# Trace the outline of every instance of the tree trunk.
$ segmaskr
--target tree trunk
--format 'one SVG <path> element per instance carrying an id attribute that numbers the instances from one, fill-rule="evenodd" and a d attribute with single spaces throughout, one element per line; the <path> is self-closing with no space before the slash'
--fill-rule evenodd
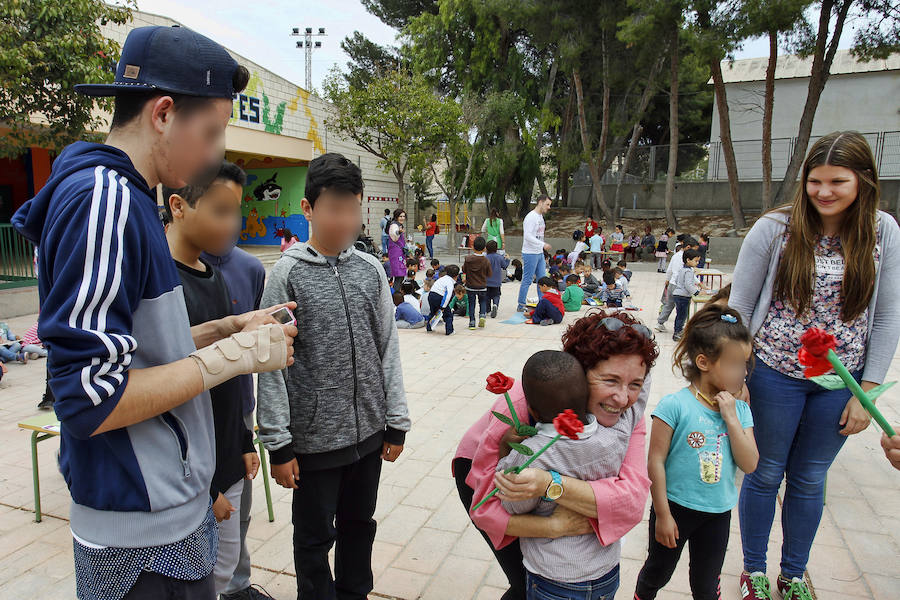
<path id="1" fill-rule="evenodd" d="M 680 30 L 680 25 L 676 25 L 673 34 L 670 50 L 670 88 L 669 117 L 669 150 L 665 194 L 665 213 L 668 227 L 677 228 L 677 223 L 673 208 L 673 203 L 679 137 L 678 106 L 678 95 L 679 43 L 678 37 Z"/>
<path id="2" fill-rule="evenodd" d="M 634 126 L 632 135 L 629 146 L 618 174 L 614 203 L 614 214 L 619 214 L 621 201 L 621 189 L 625 176 L 630 165 L 640 137 L 643 128 L 640 122 L 636 122 Z"/>
<path id="3" fill-rule="evenodd" d="M 730 119 L 720 61 L 718 57 L 713 57 L 710 61 L 711 72 L 714 84 L 716 105 L 719 113 L 720 138 L 726 165 L 729 183 L 733 222 L 736 230 L 747 226 L 742 210 L 740 196 L 738 172 L 730 130 Z"/>
<path id="4" fill-rule="evenodd" d="M 547 88 L 545 93 L 541 116 L 538 121 L 536 139 L 536 145 L 538 153 L 539 163 L 537 180 L 541 194 L 548 195 L 547 189 L 543 179 L 540 167 L 541 163 L 540 158 L 542 144 L 543 130 L 543 123 L 551 101 L 556 77 L 558 69 L 558 62 L 555 58 L 551 65 Z"/>
<path id="5" fill-rule="evenodd" d="M 447 233 L 447 250 L 452 251 L 457 245 L 457 238 L 458 240 L 456 225 L 456 217 L 457 203 L 455 199 L 448 197 L 449 210 L 450 216 L 450 224 Z"/>
<path id="6" fill-rule="evenodd" d="M 774 102 L 774 83 L 778 49 L 777 44 L 778 31 L 769 31 L 769 58 L 766 73 L 763 109 L 762 132 L 762 188 L 761 211 L 766 213 L 771 207 L 772 161 L 772 125 Z"/>
<path id="7" fill-rule="evenodd" d="M 576 68 L 573 72 L 573 79 L 576 89 L 577 107 L 583 148 L 586 155 L 593 185 L 594 203 L 602 214 L 608 227 L 612 227 L 614 222 L 614 216 L 611 212 L 603 197 L 601 185 L 601 176 L 599 170 L 599 161 L 592 155 L 586 121 L 581 78 Z M 608 91 L 604 103 L 608 104 Z M 590 208 L 593 203 L 589 203 Z"/>
<path id="8" fill-rule="evenodd" d="M 807 98 L 800 121 L 798 134 L 787 170 L 775 197 L 775 205 L 785 202 L 785 197 L 792 191 L 806 154 L 810 139 L 813 122 L 821 94 L 830 74 L 830 69 L 850 6 L 853 2 L 844 0 L 839 7 L 830 42 L 828 40 L 831 14 L 835 5 L 835 0 L 823 0 L 821 4 L 816 44 L 808 87 Z"/>

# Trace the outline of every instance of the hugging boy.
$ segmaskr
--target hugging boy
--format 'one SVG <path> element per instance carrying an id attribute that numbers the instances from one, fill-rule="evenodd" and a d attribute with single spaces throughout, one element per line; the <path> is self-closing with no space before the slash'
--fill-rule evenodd
<path id="1" fill-rule="evenodd" d="M 612 427 L 601 426 L 588 410 L 589 389 L 584 370 L 576 358 L 566 352 L 545 350 L 530 356 L 523 369 L 522 384 L 529 413 L 536 422 L 537 434 L 520 442 L 536 453 L 557 435 L 552 419 L 567 409 L 572 410 L 585 426 L 576 441 L 563 436 L 544 452 L 529 466 L 548 470 L 553 481 L 544 497 L 516 502 L 502 501 L 503 507 L 511 514 L 533 514 L 546 517 L 554 512 L 557 500 L 565 493 L 566 478 L 590 481 L 618 475 L 627 447 L 618 441 L 629 434 L 643 416 L 646 400 L 640 400 L 626 410 Z M 597 598 L 613 596 L 619 584 L 620 539 L 606 546 L 601 543 L 594 532 L 588 534 L 551 539 L 521 537 L 520 541 L 527 578 L 527 588 L 536 592 L 535 597 Z M 522 465 L 529 457 L 517 452 L 512 452 L 499 462 L 498 471 Z"/>
<path id="2" fill-rule="evenodd" d="M 260 438 L 269 452 L 275 481 L 293 491 L 294 558 L 299 597 L 320 599 L 345 598 L 364 599 L 373 587 L 371 556 L 376 527 L 374 517 L 382 460 L 393 462 L 400 455 L 410 424 L 402 378 L 394 304 L 387 278 L 377 259 L 352 247 L 361 223 L 362 176 L 359 167 L 339 154 L 327 153 L 310 161 L 301 208 L 312 229 L 309 242 L 292 245 L 272 268 L 263 296 L 263 305 L 275 297 L 297 302 L 294 315 L 299 333 L 294 342 L 295 364 L 259 379 L 258 418 Z M 335 571 L 333 577 L 327 553 L 335 543 Z"/>

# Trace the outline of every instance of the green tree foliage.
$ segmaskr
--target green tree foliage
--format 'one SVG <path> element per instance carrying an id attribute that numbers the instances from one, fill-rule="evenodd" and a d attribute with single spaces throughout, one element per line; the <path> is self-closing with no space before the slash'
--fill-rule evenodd
<path id="1" fill-rule="evenodd" d="M 74 92 L 75 84 L 108 82 L 114 79 L 114 67 L 118 57 L 119 45 L 101 34 L 100 26 L 109 22 L 123 24 L 130 18 L 130 3 L 124 7 L 111 6 L 100 0 L 3 0 L 0 4 L 0 123 L 11 130 L 0 143 L 0 157 L 18 157 L 32 145 L 57 150 L 72 142 L 86 137 L 86 133 L 104 127 L 104 121 L 92 111 L 98 102 L 101 108 L 110 108 L 109 101 L 98 101 Z"/>
<path id="2" fill-rule="evenodd" d="M 332 114 L 327 120 L 329 126 L 334 127 L 367 151 L 378 157 L 380 166 L 393 173 L 398 183 L 398 195 L 402 206 L 406 206 L 406 174 L 434 162 L 447 140 L 457 136 L 461 126 L 460 109 L 456 103 L 437 96 L 422 76 L 403 71 L 391 71 L 375 77 L 366 87 L 350 87 L 338 70 L 333 70 L 323 84 L 325 96 L 332 105 Z"/>

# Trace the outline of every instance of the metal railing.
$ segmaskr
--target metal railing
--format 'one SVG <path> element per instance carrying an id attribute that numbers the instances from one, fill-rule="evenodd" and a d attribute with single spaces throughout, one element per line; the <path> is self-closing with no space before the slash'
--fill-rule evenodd
<path id="1" fill-rule="evenodd" d="M 728 179 L 721 141 L 707 143 L 679 144 L 676 179 L 680 181 L 724 181 Z M 623 179 L 624 183 L 652 183 L 666 180 L 669 150 L 669 145 L 638 146 Z M 900 179 L 900 131 L 862 133 L 872 149 L 880 179 Z M 733 145 L 740 181 L 762 181 L 762 164 L 761 160 L 762 140 L 733 140 Z M 784 176 L 792 153 L 797 142 L 796 138 L 774 138 L 771 145 L 772 167 L 772 179 L 779 182 Z M 604 176 L 603 183 L 610 184 L 617 183 L 624 156 L 618 156 Z M 819 138 L 815 136 L 810 139 L 809 147 Z"/>
<path id="2" fill-rule="evenodd" d="M 14 230 L 11 224 L 0 223 L 0 289 L 16 288 L 37 285 L 37 280 L 34 265 L 34 246 Z"/>

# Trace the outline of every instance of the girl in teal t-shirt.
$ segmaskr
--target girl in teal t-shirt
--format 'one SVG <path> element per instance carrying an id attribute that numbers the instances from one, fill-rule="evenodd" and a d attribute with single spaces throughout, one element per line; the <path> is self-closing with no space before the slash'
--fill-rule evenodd
<path id="1" fill-rule="evenodd" d="M 651 487 L 650 541 L 648 557 L 638 577 L 634 599 L 652 600 L 672 576 L 685 544 L 690 541 L 690 582 L 693 599 L 719 599 L 719 580 L 729 536 L 731 511 L 737 502 L 736 468 L 748 473 L 756 469 L 758 453 L 753 434 L 753 420 L 748 404 L 734 397 L 742 388 L 752 347 L 752 337 L 735 310 L 718 305 L 707 305 L 688 322 L 674 356 L 674 363 L 689 382 L 689 386 L 664 397 L 653 412 L 648 465 Z"/>

